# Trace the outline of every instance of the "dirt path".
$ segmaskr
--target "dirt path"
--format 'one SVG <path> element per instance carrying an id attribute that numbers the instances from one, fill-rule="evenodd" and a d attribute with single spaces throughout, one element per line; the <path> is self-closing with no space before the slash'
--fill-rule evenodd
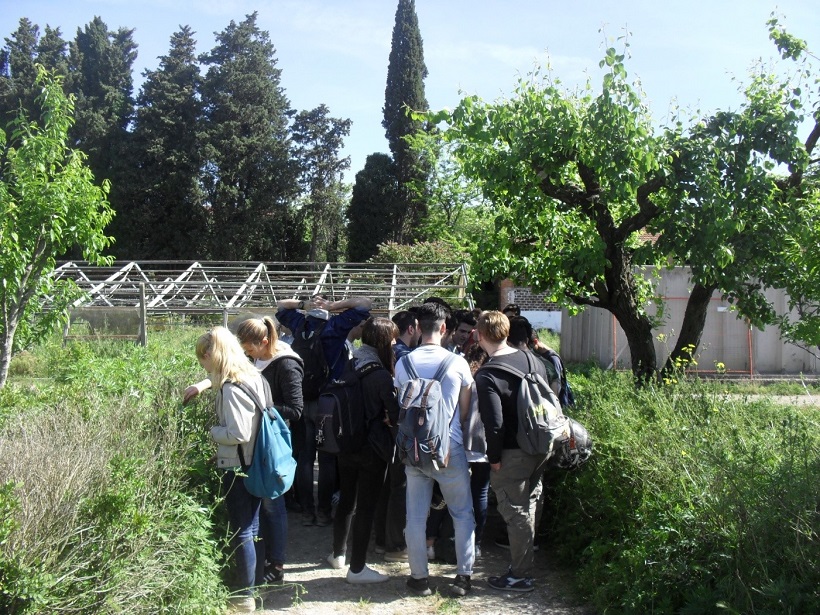
<path id="1" fill-rule="evenodd" d="M 291 561 L 286 566 L 286 585 L 282 588 L 263 593 L 265 610 L 256 613 L 356 613 L 377 615 L 399 613 L 468 613 L 497 614 L 595 615 L 592 609 L 578 603 L 571 590 L 571 577 L 549 565 L 546 553 L 536 553 L 536 590 L 526 594 L 499 592 L 487 586 L 486 578 L 504 572 L 508 565 L 508 551 L 496 546 L 492 540 L 503 521 L 491 507 L 481 557 L 477 560 L 474 569 L 472 592 L 463 599 L 451 598 L 447 587 L 455 574 L 455 566 L 443 564 L 430 564 L 431 583 L 439 587 L 439 592 L 430 597 L 416 597 L 407 590 L 405 585 L 409 570 L 408 564 L 386 563 L 371 550 L 368 554 L 368 565 L 392 577 L 389 582 L 373 585 L 350 585 L 345 580 L 346 569 L 332 570 L 325 561 L 331 547 L 332 527 L 302 527 L 299 514 L 289 513 L 289 556 Z"/>

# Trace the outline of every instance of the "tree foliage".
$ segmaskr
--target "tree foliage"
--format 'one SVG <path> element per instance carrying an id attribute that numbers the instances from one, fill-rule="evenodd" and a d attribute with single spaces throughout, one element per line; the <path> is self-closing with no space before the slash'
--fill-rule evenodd
<path id="1" fill-rule="evenodd" d="M 72 296 L 70 287 L 58 287 L 48 275 L 55 268 L 56 258 L 75 244 L 82 245 L 84 259 L 103 264 L 107 259 L 101 256 L 112 240 L 103 233 L 113 214 L 106 200 L 107 182 L 97 186 L 83 154 L 69 147 L 68 134 L 73 118 L 73 102 L 63 94 L 61 80 L 40 67 L 36 81 L 41 88 L 39 98 L 41 122 L 33 121 L 22 114 L 4 130 L 0 130 L 0 242 L 3 248 L 0 254 L 0 388 L 6 382 L 12 350 L 36 339 L 48 331 L 63 314 L 59 309 L 37 315 L 44 295 L 57 296 L 57 306 L 65 306 Z"/>
<path id="2" fill-rule="evenodd" d="M 408 243 L 421 237 L 420 225 L 427 215 L 427 202 L 424 195 L 413 189 L 413 185 L 426 180 L 429 170 L 425 160 L 416 153 L 407 141 L 408 137 L 424 127 L 424 121 L 409 111 L 427 111 L 428 105 L 425 94 L 424 81 L 428 74 L 423 55 L 423 44 L 416 13 L 414 0 L 399 0 L 395 17 L 386 83 L 383 125 L 395 166 L 399 190 L 399 199 L 390 215 L 394 223 L 393 240 Z"/>
<path id="3" fill-rule="evenodd" d="M 649 309 L 655 300 L 652 281 L 637 271 L 637 265 L 654 269 L 677 264 L 692 266 L 694 287 L 677 350 L 699 343 L 709 298 L 715 288 L 731 297 L 741 313 L 761 323 L 773 320 L 762 290 L 774 282 L 766 274 L 785 254 L 771 238 L 772 232 L 796 228 L 805 222 L 793 206 L 792 188 L 810 160 L 796 135 L 802 119 L 798 92 L 773 77 L 760 73 L 746 90 L 746 102 L 738 112 L 718 112 L 688 127 L 679 121 L 656 134 L 641 90 L 629 83 L 622 53 L 610 46 L 599 66 L 604 70 L 600 92 L 594 95 L 590 83 L 580 92 L 566 92 L 549 76 L 522 80 L 511 99 L 488 104 L 475 97 L 466 97 L 453 112 L 442 112 L 430 118 L 449 122 L 444 136 L 453 143 L 463 173 L 478 182 L 495 209 L 495 231 L 481 244 L 474 269 L 480 278 L 516 277 L 568 304 L 602 308 L 613 313 L 626 334 L 636 376 L 645 380 L 657 371 L 652 331 L 663 315 L 662 305 L 655 314 Z M 647 229 L 659 235 L 654 243 L 639 240 Z M 781 163 L 790 167 L 791 180 L 777 172 Z"/>
<path id="4" fill-rule="evenodd" d="M 412 245 L 390 242 L 379 244 L 377 253 L 367 262 L 380 263 L 432 263 L 447 264 L 462 263 L 468 261 L 469 255 L 457 246 L 447 241 L 433 241 L 431 242 L 421 242 Z"/>
<path id="5" fill-rule="evenodd" d="M 421 160 L 425 160 L 431 174 L 424 181 L 414 180 L 410 186 L 420 197 L 428 199 L 428 214 L 422 222 L 422 235 L 429 241 L 444 241 L 460 247 L 465 253 L 476 253 L 479 238 L 489 235 L 492 218 L 478 183 L 461 173 L 452 144 L 446 141 L 435 131 L 420 131 L 406 139 Z"/>
<path id="6" fill-rule="evenodd" d="M 332 118 L 326 105 L 321 105 L 315 109 L 297 114 L 292 125 L 292 136 L 295 146 L 294 151 L 300 166 L 300 181 L 306 194 L 304 212 L 309 230 L 309 245 L 308 260 L 312 262 L 337 259 L 340 252 L 340 243 L 344 235 L 344 191 L 342 187 L 343 172 L 350 167 L 349 157 L 340 158 L 339 154 L 344 142 L 344 137 L 349 136 L 351 123 L 350 119 Z"/>
<path id="7" fill-rule="evenodd" d="M 128 220 L 129 232 L 117 250 L 118 256 L 128 258 L 171 259 L 202 258 L 205 253 L 206 230 L 205 200 L 200 181 L 200 176 L 204 161 L 201 127 L 203 118 L 203 107 L 199 97 L 201 81 L 195 53 L 196 42 L 189 27 L 185 26 L 172 36 L 168 54 L 161 57 L 159 69 L 145 72 L 145 82 L 138 97 L 130 160 L 128 191 L 123 198 L 123 210 Z"/>
<path id="8" fill-rule="evenodd" d="M 16 118 L 21 109 L 32 119 L 38 108 L 36 101 L 38 91 L 35 85 L 37 63 L 61 75 L 67 74 L 66 42 L 62 38 L 59 28 L 55 29 L 46 26 L 44 35 L 40 37 L 40 29 L 27 18 L 21 18 L 17 30 L 5 39 L 6 46 L 0 51 L 0 126 Z"/>
<path id="9" fill-rule="evenodd" d="M 392 238 L 391 230 L 393 223 L 390 217 L 399 207 L 398 183 L 393 162 L 389 155 L 382 153 L 374 153 L 367 157 L 364 168 L 356 174 L 349 206 L 347 230 L 348 234 L 347 251 L 348 260 L 352 262 L 365 262 L 377 253 L 379 244 Z"/>
<path id="10" fill-rule="evenodd" d="M 205 152 L 207 163 L 204 184 L 210 209 L 211 235 L 210 258 L 223 260 L 266 260 L 277 250 L 302 238 L 301 234 L 295 237 L 292 228 L 281 224 L 298 189 L 296 182 L 297 169 L 291 157 L 288 121 L 291 109 L 280 82 L 281 74 L 268 33 L 259 29 L 255 12 L 239 23 L 231 21 L 228 27 L 217 35 L 217 44 L 211 51 L 201 56 L 201 61 L 209 67 L 203 85 L 203 101 L 205 105 Z"/>

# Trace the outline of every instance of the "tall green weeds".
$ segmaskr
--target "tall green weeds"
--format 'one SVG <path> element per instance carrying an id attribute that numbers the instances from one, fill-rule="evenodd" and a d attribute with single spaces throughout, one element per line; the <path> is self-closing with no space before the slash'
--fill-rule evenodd
<path id="1" fill-rule="evenodd" d="M 816 407 L 789 408 L 773 402 L 719 394 L 716 383 L 682 381 L 635 391 L 629 376 L 592 370 L 587 378 L 576 374 L 573 380 L 579 407 L 574 416 L 588 427 L 596 443 L 593 459 L 577 473 L 552 476 L 546 516 L 558 553 L 579 565 L 578 583 L 600 610 L 610 613 L 820 613 L 820 519 L 818 489 L 820 482 L 820 434 Z"/>
<path id="2" fill-rule="evenodd" d="M 146 348 L 123 343 L 74 344 L 64 348 L 54 341 L 39 350 L 24 385 L 13 381 L 0 392 L 0 613 L 222 613 L 228 595 L 221 578 L 222 545 L 212 526 L 215 480 L 205 463 L 211 452 L 207 441 L 208 411 L 203 403 L 184 411 L 178 406 L 183 385 L 201 377 L 192 352 L 196 331 L 165 336 Z"/>

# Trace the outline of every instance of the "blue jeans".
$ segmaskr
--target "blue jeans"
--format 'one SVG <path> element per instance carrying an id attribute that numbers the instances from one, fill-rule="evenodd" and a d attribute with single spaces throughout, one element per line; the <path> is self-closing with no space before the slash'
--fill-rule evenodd
<path id="1" fill-rule="evenodd" d="M 303 514 L 315 514 L 316 508 L 329 516 L 332 511 L 332 498 L 336 483 L 336 456 L 322 451 L 317 451 L 315 438 L 317 429 L 314 420 L 318 406 L 318 400 L 304 401 L 304 412 L 303 416 L 305 431 L 305 438 L 297 462 L 297 479 L 300 502 L 303 508 Z M 319 467 L 318 480 L 318 506 L 314 508 L 313 485 L 314 481 L 314 462 L 318 454 Z"/>
<path id="2" fill-rule="evenodd" d="M 284 495 L 275 499 L 263 498 L 260 519 L 260 533 L 263 539 L 265 556 L 269 564 L 284 564 L 286 560 L 286 552 L 288 528 L 288 519 Z"/>
<path id="3" fill-rule="evenodd" d="M 476 525 L 475 530 L 475 544 L 480 545 L 483 535 L 484 528 L 486 524 L 488 505 L 488 495 L 490 484 L 491 465 L 486 462 L 473 462 L 469 464 L 471 476 L 471 491 Z"/>
<path id="4" fill-rule="evenodd" d="M 407 487 L 406 506 L 407 510 L 406 537 L 409 563 L 412 577 L 418 579 L 425 578 L 429 575 L 426 549 L 426 522 L 431 502 L 434 482 L 438 483 L 453 519 L 458 574 L 471 576 L 474 559 L 474 532 L 475 524 L 470 486 L 469 468 L 463 448 L 459 445 L 451 443 L 449 463 L 446 467 L 423 469 L 406 465 Z"/>
<path id="5" fill-rule="evenodd" d="M 236 563 L 238 588 L 242 594 L 250 596 L 257 580 L 263 578 L 264 568 L 264 551 L 262 542 L 257 540 L 259 529 L 259 515 L 261 499 L 248 493 L 244 484 L 244 479 L 230 470 L 223 473 L 222 482 L 228 516 L 229 528 L 232 535 L 231 542 Z"/>

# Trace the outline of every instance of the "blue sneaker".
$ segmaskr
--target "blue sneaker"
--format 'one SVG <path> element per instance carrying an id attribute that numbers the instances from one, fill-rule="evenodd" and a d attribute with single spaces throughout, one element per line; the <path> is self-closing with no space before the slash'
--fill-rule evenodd
<path id="1" fill-rule="evenodd" d="M 528 577 L 514 577 L 511 572 L 508 572 L 502 576 L 492 577 L 488 577 L 488 583 L 491 588 L 501 591 L 526 592 L 530 592 L 534 590 L 533 579 Z"/>

